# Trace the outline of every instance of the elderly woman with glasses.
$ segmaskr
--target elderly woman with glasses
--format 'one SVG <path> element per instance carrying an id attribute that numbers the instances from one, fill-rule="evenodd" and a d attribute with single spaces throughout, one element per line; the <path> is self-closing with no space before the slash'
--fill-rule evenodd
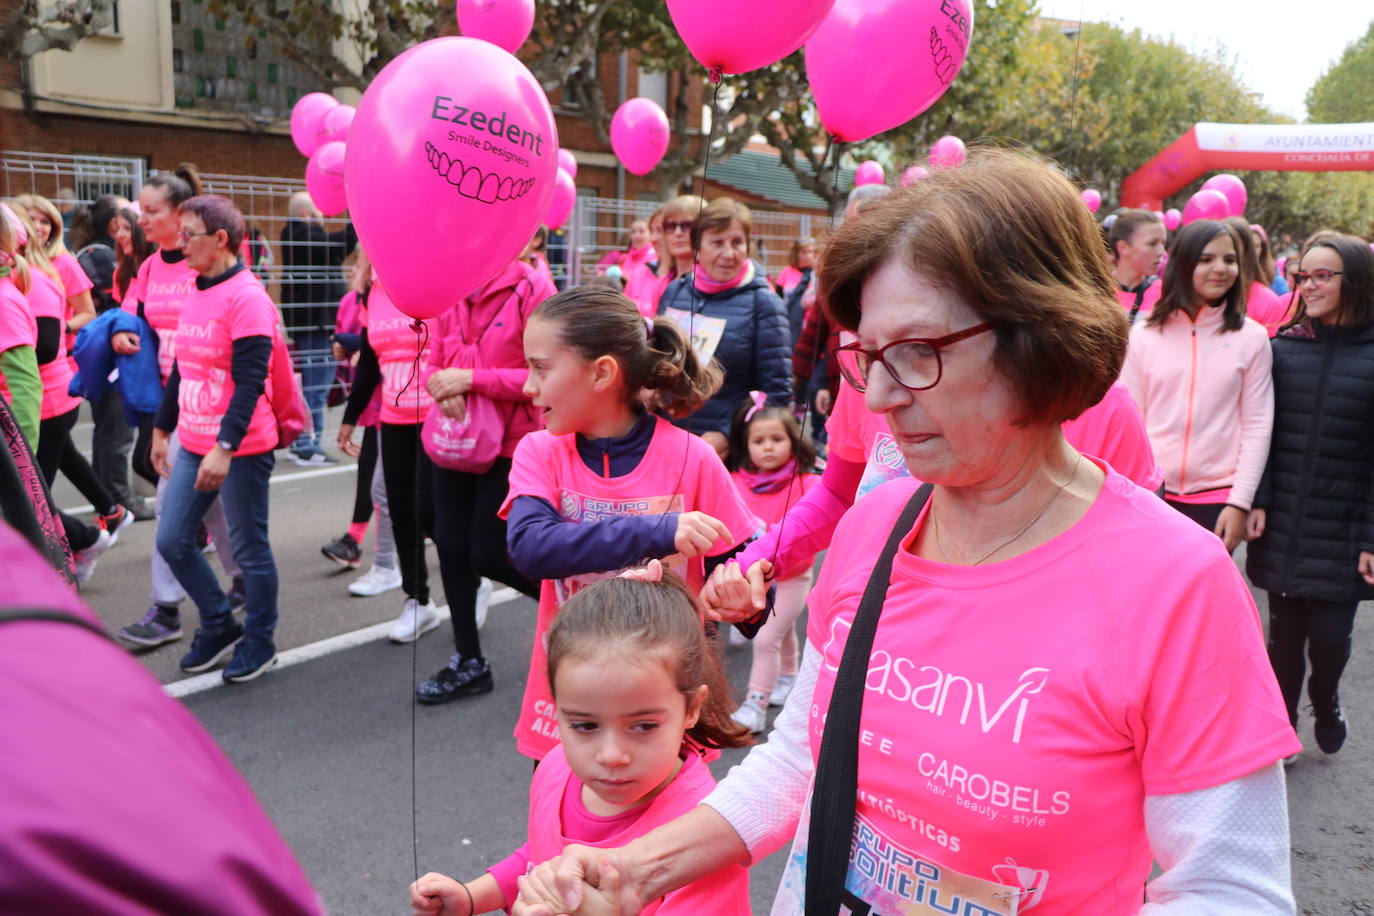
<path id="1" fill-rule="evenodd" d="M 789 842 L 793 846 L 773 913 L 902 912 L 1133 914 L 1179 912 L 1292 913 L 1285 787 L 1279 760 L 1298 746 L 1270 671 L 1250 594 L 1220 541 L 1099 460 L 1073 450 L 1059 428 L 1106 393 L 1124 359 L 1128 330 L 1098 231 L 1069 180 L 1050 166 L 1014 153 L 972 155 L 965 168 L 941 171 L 837 232 L 821 264 L 820 286 L 836 319 L 859 338 L 844 358 L 845 376 L 887 420 L 912 477 L 889 482 L 855 504 L 840 524 L 811 599 L 807 650 L 799 678 L 770 736 L 697 808 L 620 849 L 572 847 L 525 878 L 518 914 L 592 911 L 611 888 L 625 914 L 724 864 L 753 862 Z"/>

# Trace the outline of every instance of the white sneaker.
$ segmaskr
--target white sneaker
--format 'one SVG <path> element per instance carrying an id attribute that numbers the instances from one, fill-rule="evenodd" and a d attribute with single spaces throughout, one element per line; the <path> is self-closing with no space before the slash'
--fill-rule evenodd
<path id="1" fill-rule="evenodd" d="M 475 610 L 476 627 L 480 630 L 484 625 L 487 618 L 493 587 L 492 580 L 485 578 L 481 578 L 477 592 Z"/>
<path id="2" fill-rule="evenodd" d="M 746 700 L 732 715 L 734 721 L 756 735 L 764 731 L 766 724 L 766 710 L 763 705 L 764 699 L 762 694 L 751 694 Z"/>
<path id="3" fill-rule="evenodd" d="M 416 641 L 419 637 L 439 626 L 440 622 L 439 614 L 432 600 L 422 605 L 415 599 L 407 599 L 403 611 L 388 632 L 388 638 L 394 643 L 408 643 Z"/>
<path id="4" fill-rule="evenodd" d="M 779 707 L 784 705 L 794 686 L 796 679 L 796 675 L 779 675 L 777 679 L 769 701 L 770 706 Z"/>
<path id="5" fill-rule="evenodd" d="M 78 587 L 84 587 L 93 575 L 99 559 L 114 543 L 114 538 L 108 530 L 99 529 L 97 541 L 89 547 L 81 550 L 75 551 L 73 555 L 75 572 Z"/>
<path id="6" fill-rule="evenodd" d="M 728 644 L 731 646 L 741 646 L 748 645 L 750 641 L 737 627 L 728 626 Z"/>
<path id="7" fill-rule="evenodd" d="M 348 587 L 349 594 L 359 597 L 368 597 L 375 596 L 400 587 L 402 583 L 401 573 L 397 567 L 381 567 L 374 564 L 369 571 L 353 581 Z"/>

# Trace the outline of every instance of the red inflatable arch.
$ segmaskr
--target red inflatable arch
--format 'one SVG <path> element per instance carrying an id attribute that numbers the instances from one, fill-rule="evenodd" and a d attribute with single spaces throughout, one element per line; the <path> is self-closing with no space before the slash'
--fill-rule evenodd
<path id="1" fill-rule="evenodd" d="M 1121 196 L 1123 206 L 1154 210 L 1163 209 L 1163 200 L 1211 170 L 1263 170 L 1308 171 L 1374 170 L 1374 123 L 1274 125 L 1203 123 L 1197 124 L 1124 180 Z"/>

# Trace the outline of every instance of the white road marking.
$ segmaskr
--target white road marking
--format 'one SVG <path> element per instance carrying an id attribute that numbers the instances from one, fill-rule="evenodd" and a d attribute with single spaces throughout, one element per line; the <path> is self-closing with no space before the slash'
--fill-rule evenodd
<path id="1" fill-rule="evenodd" d="M 356 473 L 357 464 L 339 464 L 341 465 L 275 475 L 269 478 L 269 485 L 275 486 L 282 483 L 336 475 L 346 473 Z M 70 515 L 79 515 L 94 512 L 94 507 L 88 504 L 71 508 L 64 508 L 60 510 Z"/>
<path id="2" fill-rule="evenodd" d="M 325 639 L 279 653 L 276 668 L 283 668 L 313 660 L 384 639 L 395 621 L 387 621 Z M 170 697 L 181 698 L 226 685 L 220 669 L 169 683 L 164 685 L 164 690 Z M 521 596 L 515 589 L 504 587 L 493 592 L 490 604 L 494 606 L 512 601 Z M 442 620 L 449 617 L 449 609 L 447 605 L 437 608 Z"/>

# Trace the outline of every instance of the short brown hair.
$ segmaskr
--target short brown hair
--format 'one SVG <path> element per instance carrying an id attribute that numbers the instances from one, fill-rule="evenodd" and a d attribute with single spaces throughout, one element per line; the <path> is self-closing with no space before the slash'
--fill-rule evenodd
<path id="1" fill-rule="evenodd" d="M 864 280 L 894 258 L 913 272 L 953 294 L 993 328 L 996 336 L 995 363 L 1020 400 L 1021 425 L 1058 424 L 1076 417 L 1101 399 L 1120 374 L 1130 327 L 1115 295 L 1116 285 L 1097 226 L 1072 183 L 1052 164 L 1023 153 L 981 149 L 959 169 L 936 170 L 930 177 L 875 204 L 861 219 L 844 223 L 829 242 L 820 269 L 820 292 L 832 316 L 846 329 L 857 330 L 862 309 L 861 294 Z"/>
<path id="2" fill-rule="evenodd" d="M 1107 233 L 1108 251 L 1114 261 L 1118 256 L 1117 243 L 1122 242 L 1130 243 L 1137 229 L 1147 225 L 1163 225 L 1162 219 L 1154 212 L 1141 209 L 1127 209 L 1117 212 Z"/>
<path id="3" fill-rule="evenodd" d="M 692 244 L 694 251 L 699 249 L 702 236 L 707 232 L 724 230 L 733 222 L 738 221 L 744 232 L 746 243 L 751 243 L 752 214 L 747 207 L 730 197 L 721 197 L 709 202 L 696 220 L 692 233 Z"/>

